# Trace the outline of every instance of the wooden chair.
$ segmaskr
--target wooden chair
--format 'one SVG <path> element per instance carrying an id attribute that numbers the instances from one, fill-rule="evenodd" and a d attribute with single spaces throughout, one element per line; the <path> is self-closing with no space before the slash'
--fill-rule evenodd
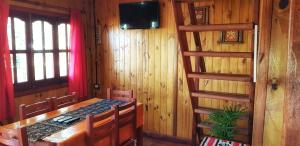
<path id="1" fill-rule="evenodd" d="M 110 88 L 108 88 L 107 91 L 107 97 L 108 99 L 112 99 L 126 101 L 131 101 L 133 98 L 133 91 L 131 90 L 126 91 L 118 90 L 113 90 Z"/>
<path id="2" fill-rule="evenodd" d="M 46 101 L 43 101 L 39 102 L 29 105 L 23 104 L 19 106 L 19 116 L 20 120 L 22 120 L 36 116 L 42 114 L 49 112 L 53 110 L 52 101 L 52 99 L 51 98 L 47 98 Z"/>
<path id="3" fill-rule="evenodd" d="M 29 146 L 27 134 L 26 129 L 27 128 L 23 127 L 15 130 L 9 130 L 2 128 L 0 128 L 0 145 L 13 146 Z M 9 137 L 13 136 L 12 137 L 12 138 Z"/>
<path id="4" fill-rule="evenodd" d="M 120 143 L 120 134 L 116 135 L 118 136 L 117 141 L 120 145 L 121 146 L 136 146 L 137 139 L 136 134 L 136 114 L 137 104 L 136 99 L 132 99 L 130 102 L 124 105 L 118 106 L 116 108 L 118 112 L 119 110 L 118 126 L 119 132 L 120 130 L 120 129 L 126 126 L 130 126 L 132 133 L 131 137 L 130 137 L 122 143 Z"/>
<path id="5" fill-rule="evenodd" d="M 87 129 L 87 144 L 88 146 L 92 146 L 96 143 L 106 138 L 109 138 L 110 140 L 110 146 L 118 146 L 116 142 L 117 142 L 118 128 L 118 112 L 114 105 L 114 107 L 113 106 L 112 109 L 107 112 L 101 114 L 97 116 L 87 115 L 86 119 Z"/>
<path id="6" fill-rule="evenodd" d="M 54 110 L 69 106 L 74 104 L 78 102 L 78 100 L 76 96 L 76 94 L 74 91 L 72 94 L 60 97 L 54 98 L 53 99 L 53 104 Z"/>

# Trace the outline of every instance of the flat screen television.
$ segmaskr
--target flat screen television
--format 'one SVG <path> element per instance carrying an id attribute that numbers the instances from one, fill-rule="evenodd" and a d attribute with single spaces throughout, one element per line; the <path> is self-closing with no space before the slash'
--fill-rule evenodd
<path id="1" fill-rule="evenodd" d="M 123 3 L 119 4 L 120 24 L 121 29 L 144 29 L 155 28 L 159 28 L 160 24 L 160 15 L 159 2 L 157 1 L 144 1 L 146 2 L 128 3 Z"/>

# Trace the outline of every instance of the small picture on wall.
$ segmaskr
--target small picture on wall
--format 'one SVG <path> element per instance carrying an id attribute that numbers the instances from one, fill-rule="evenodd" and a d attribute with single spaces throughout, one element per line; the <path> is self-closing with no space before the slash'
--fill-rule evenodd
<path id="1" fill-rule="evenodd" d="M 210 24 L 209 23 L 209 6 L 204 6 L 202 7 L 195 7 L 195 11 L 197 22 L 197 24 L 202 25 Z"/>
<path id="2" fill-rule="evenodd" d="M 235 30 L 230 30 L 228 31 L 222 31 L 221 34 L 221 40 L 218 42 L 223 43 L 243 43 L 243 31 Z"/>

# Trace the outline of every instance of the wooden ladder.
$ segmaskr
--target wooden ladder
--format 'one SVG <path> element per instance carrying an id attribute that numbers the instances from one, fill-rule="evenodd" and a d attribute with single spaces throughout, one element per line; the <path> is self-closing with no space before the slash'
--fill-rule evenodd
<path id="1" fill-rule="evenodd" d="M 198 25 L 196 21 L 195 4 L 196 2 L 209 1 L 207 0 L 172 0 L 173 8 L 176 24 L 178 41 L 179 41 L 183 64 L 186 75 L 190 98 L 193 111 L 192 136 L 192 145 L 197 146 L 197 139 L 199 143 L 204 135 L 203 129 L 208 129 L 212 128 L 212 125 L 206 122 L 201 121 L 200 114 L 206 115 L 221 109 L 216 109 L 199 106 L 198 98 L 205 98 L 231 101 L 241 103 L 246 103 L 248 106 L 248 113 L 240 118 L 248 120 L 248 128 L 243 129 L 239 129 L 240 134 L 248 135 L 248 142 L 250 143 L 252 134 L 253 112 L 254 103 L 255 81 L 254 72 L 256 72 L 256 67 L 254 66 L 256 58 L 256 52 L 258 28 L 257 26 L 258 22 L 258 10 L 259 0 L 253 0 L 253 23 L 227 24 L 220 24 Z M 251 52 L 224 52 L 202 51 L 200 36 L 199 32 L 214 31 L 225 31 L 228 30 L 234 30 L 253 31 L 253 43 L 251 48 Z M 251 75 L 243 74 L 212 73 L 206 72 L 204 57 L 219 57 L 242 58 L 251 59 Z M 246 82 L 249 89 L 249 94 L 241 94 L 218 92 L 199 90 L 199 85 L 200 79 L 213 80 L 224 80 L 231 81 Z M 190 51 L 188 42 L 186 32 L 192 32 L 194 37 L 194 42 L 196 47 L 196 51 Z M 187 4 L 189 13 L 190 24 L 184 24 L 184 16 L 182 6 L 183 4 Z M 193 72 L 191 57 L 196 57 L 195 62 L 195 68 Z"/>

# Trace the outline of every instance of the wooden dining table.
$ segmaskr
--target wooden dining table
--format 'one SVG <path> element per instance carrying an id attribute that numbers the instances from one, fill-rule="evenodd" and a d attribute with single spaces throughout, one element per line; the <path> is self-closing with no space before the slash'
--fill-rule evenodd
<path id="1" fill-rule="evenodd" d="M 86 144 L 86 124 L 85 120 L 84 120 L 80 122 L 63 130 L 53 134 L 45 138 L 41 141 L 39 142 L 31 143 L 29 144 L 33 146 L 40 145 L 46 145 L 69 146 L 85 146 Z M 88 100 L 87 100 L 70 106 L 53 111 L 40 115 L 27 119 L 16 122 L 11 124 L 5 125 L 1 127 L 9 130 L 11 129 L 15 129 L 32 125 L 38 122 L 45 121 L 45 120 L 53 118 L 66 113 L 92 104 L 102 100 L 103 99 L 97 98 L 93 98 Z M 137 134 L 137 144 L 138 146 L 142 146 L 143 144 L 143 122 L 144 124 L 143 115 L 143 104 L 141 103 L 137 103 L 137 116 L 136 120 L 137 124 L 136 130 Z M 131 133 L 129 127 L 125 126 L 119 130 L 120 132 L 120 142 L 124 142 L 125 140 L 131 136 L 132 132 Z M 98 145 L 101 146 L 105 146 L 106 144 L 105 140 L 104 139 L 102 143 L 101 141 Z"/>

